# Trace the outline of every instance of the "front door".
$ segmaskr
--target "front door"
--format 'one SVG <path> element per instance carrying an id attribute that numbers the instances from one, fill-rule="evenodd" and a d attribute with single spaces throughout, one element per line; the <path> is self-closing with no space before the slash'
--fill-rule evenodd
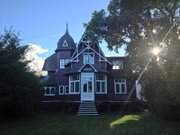
<path id="1" fill-rule="evenodd" d="M 94 99 L 94 73 L 81 73 L 81 101 L 93 101 Z"/>

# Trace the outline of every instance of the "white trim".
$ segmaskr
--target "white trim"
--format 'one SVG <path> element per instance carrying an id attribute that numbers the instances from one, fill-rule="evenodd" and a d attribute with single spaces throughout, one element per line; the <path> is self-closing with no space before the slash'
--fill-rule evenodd
<path id="1" fill-rule="evenodd" d="M 64 90 L 64 86 L 63 85 L 59 85 L 59 95 L 64 95 L 65 91 Z M 62 93 L 60 92 L 62 87 L 63 91 Z"/>
<path id="2" fill-rule="evenodd" d="M 94 101 L 95 100 L 95 96 L 94 83 L 94 73 L 92 72 L 82 72 L 81 75 L 81 101 Z M 85 92 L 83 88 L 84 86 L 82 85 L 86 84 L 86 87 L 87 91 Z M 91 83 L 92 86 L 91 89 L 89 89 L 89 82 L 92 82 Z M 92 80 L 91 81 L 88 79 L 90 78 L 86 79 L 88 78 L 86 77 L 91 77 Z M 92 90 L 90 91 L 88 90 Z"/>
<path id="3" fill-rule="evenodd" d="M 70 58 L 73 60 L 83 53 L 84 51 L 88 50 L 88 47 L 84 48 L 83 51 L 82 49 L 80 53 L 78 53 L 78 55 L 74 56 L 76 57 Z"/>
<path id="4" fill-rule="evenodd" d="M 80 42 L 81 44 L 83 37 L 84 39 L 85 31 L 81 37 L 81 39 L 80 39 L 78 44 L 77 45 L 76 49 L 80 48 L 79 47 Z M 71 57 L 71 60 L 73 58 L 76 52 L 75 50 Z"/>
<path id="5" fill-rule="evenodd" d="M 80 71 L 87 65 L 91 66 L 94 70 L 94 72 L 98 72 L 97 71 L 93 65 L 89 64 L 86 64 L 82 66 L 78 71 L 78 72 L 82 72 Z"/>
<path id="6" fill-rule="evenodd" d="M 69 93 L 70 95 L 75 94 L 80 94 L 80 80 L 81 79 L 77 80 L 71 80 L 71 76 L 73 75 L 70 75 L 69 78 Z M 79 82 L 79 91 L 77 93 L 76 90 L 76 83 Z M 73 87 L 73 92 L 71 92 L 71 84 L 72 82 L 74 86 Z M 79 75 L 80 74 L 77 75 L 78 77 Z M 80 78 L 80 77 L 79 77 L 79 78 Z"/>
<path id="7" fill-rule="evenodd" d="M 118 80 L 114 80 L 114 90 L 115 94 L 127 94 L 127 86 L 126 79 L 120 79 Z M 121 91 L 117 92 L 116 88 L 116 84 L 120 85 L 119 86 L 119 90 Z M 123 93 L 122 90 L 122 85 L 125 85 L 125 90 Z M 117 81 L 117 82 L 116 83 L 116 81 Z"/>
<path id="8" fill-rule="evenodd" d="M 96 87 L 96 92 L 95 90 L 96 94 L 107 94 L 107 76 L 106 75 L 102 75 L 106 78 L 103 80 L 97 80 L 97 76 L 96 78 L 96 82 L 95 80 L 96 84 L 98 82 L 100 82 L 100 88 L 100 92 L 97 92 L 97 84 L 95 85 Z M 105 84 L 105 90 L 106 91 L 102 92 L 102 84 L 101 83 L 104 82 Z"/>
<path id="9" fill-rule="evenodd" d="M 65 39 L 62 45 L 64 47 L 68 47 L 68 44 L 66 40 Z"/>
<path id="10" fill-rule="evenodd" d="M 64 88 L 64 94 L 67 95 L 69 94 L 69 85 L 65 85 Z M 68 87 L 68 91 L 67 89 L 68 93 L 67 94 L 66 90 Z"/>
<path id="11" fill-rule="evenodd" d="M 99 54 L 99 53 L 89 46 L 88 46 L 82 50 L 79 54 L 72 58 L 72 60 L 73 60 L 79 56 L 80 55 L 87 50 L 93 50 L 91 51 L 95 52 L 95 54 L 96 54 L 110 64 L 112 64 L 107 58 Z"/>
<path id="12" fill-rule="evenodd" d="M 42 88 L 44 88 L 44 96 L 55 96 L 56 91 L 56 87 L 50 86 L 46 86 Z M 49 94 L 47 94 L 46 90 L 49 89 Z M 52 89 L 54 89 L 54 93 L 52 93 Z"/>

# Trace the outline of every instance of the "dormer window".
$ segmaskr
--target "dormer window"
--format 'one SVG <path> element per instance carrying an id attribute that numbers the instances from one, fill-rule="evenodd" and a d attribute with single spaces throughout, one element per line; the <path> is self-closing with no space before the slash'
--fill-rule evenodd
<path id="1" fill-rule="evenodd" d="M 66 40 L 65 39 L 62 45 L 64 47 L 68 47 L 68 44 Z"/>
<path id="2" fill-rule="evenodd" d="M 94 64 L 94 53 L 84 53 L 83 58 L 83 63 L 86 64 Z"/>
<path id="3" fill-rule="evenodd" d="M 117 70 L 121 69 L 121 71 L 124 67 L 123 62 L 122 60 L 117 60 L 112 62 L 113 64 L 112 70 L 113 68 L 113 70 Z"/>

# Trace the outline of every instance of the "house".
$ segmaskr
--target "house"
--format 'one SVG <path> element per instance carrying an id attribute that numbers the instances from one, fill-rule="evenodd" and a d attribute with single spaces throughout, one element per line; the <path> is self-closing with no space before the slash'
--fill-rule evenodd
<path id="1" fill-rule="evenodd" d="M 41 99 L 44 104 L 49 104 L 53 103 L 60 104 L 71 103 L 75 103 L 80 106 L 80 114 L 83 109 L 88 107 L 86 106 L 94 106 L 96 112 L 96 106 L 101 104 L 106 103 L 114 104 L 119 103 L 119 104 L 132 102 L 134 100 L 129 95 L 131 89 L 132 81 L 128 78 L 127 63 L 128 57 L 106 57 L 100 47 L 98 43 L 92 43 L 85 34 L 82 37 L 78 44 L 75 44 L 74 40 L 70 35 L 67 28 L 65 33 L 59 40 L 57 44 L 57 48 L 53 54 L 45 60 L 44 65 L 42 69 L 48 72 L 48 78 L 43 90 Z"/>

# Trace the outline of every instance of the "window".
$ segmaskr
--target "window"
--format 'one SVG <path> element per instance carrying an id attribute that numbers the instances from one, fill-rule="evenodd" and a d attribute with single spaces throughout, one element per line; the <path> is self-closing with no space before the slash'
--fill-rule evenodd
<path id="1" fill-rule="evenodd" d="M 65 93 L 66 95 L 69 94 L 69 86 L 65 86 Z"/>
<path id="2" fill-rule="evenodd" d="M 119 80 L 115 80 L 114 82 L 115 94 L 127 94 L 127 90 L 126 81 L 125 79 L 121 79 Z"/>
<path id="3" fill-rule="evenodd" d="M 114 70 L 123 69 L 123 61 L 122 60 L 119 60 L 111 62 L 113 63 L 113 65 L 112 69 Z"/>
<path id="4" fill-rule="evenodd" d="M 84 53 L 83 58 L 83 63 L 86 64 L 94 64 L 94 53 Z"/>
<path id="5" fill-rule="evenodd" d="M 64 93 L 64 87 L 65 86 L 61 85 L 59 87 L 59 95 L 63 95 Z"/>
<path id="6" fill-rule="evenodd" d="M 96 93 L 99 94 L 103 94 L 107 93 L 107 77 L 104 75 L 98 75 L 97 73 L 96 78 Z"/>
<path id="7" fill-rule="evenodd" d="M 60 59 L 60 69 L 64 69 L 66 64 L 71 60 L 67 59 Z"/>
<path id="8" fill-rule="evenodd" d="M 55 96 L 56 88 L 54 87 L 44 87 L 44 96 Z"/>
<path id="9" fill-rule="evenodd" d="M 70 86 L 70 90 L 69 93 L 72 94 L 79 94 L 80 90 L 80 86 L 79 75 L 74 75 L 70 76 L 70 81 L 69 82 Z"/>
<path id="10" fill-rule="evenodd" d="M 66 40 L 65 39 L 62 46 L 64 47 L 68 47 L 68 44 Z"/>

